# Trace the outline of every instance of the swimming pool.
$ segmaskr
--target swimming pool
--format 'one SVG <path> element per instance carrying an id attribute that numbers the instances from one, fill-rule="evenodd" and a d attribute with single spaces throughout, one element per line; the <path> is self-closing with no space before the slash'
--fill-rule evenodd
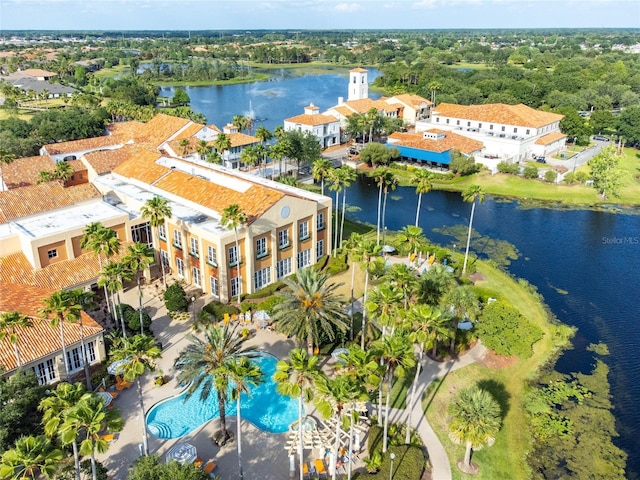
<path id="1" fill-rule="evenodd" d="M 242 393 L 241 398 L 242 419 L 250 422 L 260 429 L 272 433 L 282 433 L 288 431 L 289 425 L 298 418 L 298 404 L 297 400 L 279 394 L 276 390 L 276 385 L 273 378 L 276 368 L 277 359 L 273 355 L 261 354 L 253 360 L 259 364 L 265 376 L 262 384 L 253 388 L 250 396 Z M 200 390 L 196 390 L 192 396 L 186 400 L 186 390 L 181 394 L 161 401 L 152 407 L 147 414 L 146 423 L 148 432 L 160 439 L 173 439 L 181 437 L 189 433 L 205 423 L 219 416 L 217 395 L 214 391 L 205 403 L 200 400 Z M 229 400 L 226 405 L 226 416 L 235 416 L 237 403 Z"/>

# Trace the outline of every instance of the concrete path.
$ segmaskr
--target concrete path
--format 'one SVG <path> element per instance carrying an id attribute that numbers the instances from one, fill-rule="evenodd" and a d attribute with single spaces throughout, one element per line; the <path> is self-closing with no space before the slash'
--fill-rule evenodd
<path id="1" fill-rule="evenodd" d="M 457 359 L 446 362 L 436 362 L 425 357 L 424 367 L 419 377 L 414 403 L 410 409 L 390 409 L 390 423 L 406 423 L 408 414 L 410 413 L 411 425 L 419 434 L 422 441 L 428 452 L 429 460 L 432 470 L 432 480 L 451 480 L 452 474 L 449 460 L 442 444 L 427 421 L 422 408 L 422 397 L 427 386 L 437 378 L 442 377 L 453 371 L 471 364 L 482 358 L 487 350 L 479 341 L 472 349 Z M 377 403 L 371 407 L 377 412 Z M 407 397 L 407 402 L 411 401 Z"/>

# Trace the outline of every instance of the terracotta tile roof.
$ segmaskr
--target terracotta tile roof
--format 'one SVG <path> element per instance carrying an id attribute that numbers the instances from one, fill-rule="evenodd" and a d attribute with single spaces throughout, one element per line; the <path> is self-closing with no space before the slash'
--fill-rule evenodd
<path id="1" fill-rule="evenodd" d="M 44 146 L 45 151 L 50 155 L 57 155 L 84 151 L 95 150 L 102 148 L 111 147 L 122 143 L 118 137 L 111 135 L 105 135 L 107 136 L 102 136 L 78 140 L 57 143 Z"/>
<path id="2" fill-rule="evenodd" d="M 18 188 L 24 186 L 37 184 L 40 171 L 51 171 L 55 164 L 49 155 L 28 157 L 15 159 L 12 163 L 2 166 L 2 174 L 3 180 L 8 189 Z"/>
<path id="3" fill-rule="evenodd" d="M 341 115 L 345 117 L 348 117 L 355 112 L 346 106 L 342 105 L 337 106 L 332 108 Z"/>
<path id="4" fill-rule="evenodd" d="M 237 133 L 226 134 L 229 136 L 231 143 L 231 147 L 245 146 L 260 143 L 260 140 L 256 137 L 239 132 Z"/>
<path id="5" fill-rule="evenodd" d="M 283 121 L 287 122 L 300 124 L 314 126 L 326 124 L 333 123 L 338 121 L 338 119 L 332 115 L 314 114 L 303 114 L 286 119 Z"/>
<path id="6" fill-rule="evenodd" d="M 179 140 L 185 138 L 190 138 L 194 136 L 206 126 L 197 123 L 193 123 L 186 128 L 177 135 L 173 140 Z"/>
<path id="7" fill-rule="evenodd" d="M 146 123 L 144 128 L 146 140 L 147 141 L 157 147 L 171 138 L 182 129 L 191 123 L 191 120 L 172 116 L 164 114 L 156 114 L 150 121 Z M 143 140 L 141 137 L 139 140 Z"/>
<path id="8" fill-rule="evenodd" d="M 96 279 L 100 270 L 98 258 L 94 253 L 85 253 L 76 258 L 57 262 L 40 269 L 35 269 L 26 257 L 22 251 L 0 257 L 0 283 L 9 283 L 27 285 L 53 291 L 83 285 Z M 112 257 L 112 261 L 117 261 L 126 254 L 126 245 L 122 245 L 119 253 Z"/>
<path id="9" fill-rule="evenodd" d="M 458 118 L 477 121 L 490 122 L 508 125 L 538 128 L 559 121 L 564 117 L 563 115 L 536 110 L 523 104 L 514 105 L 500 104 L 490 104 L 466 106 L 462 105 L 442 103 L 433 110 L 433 114 L 453 118 Z"/>
<path id="10" fill-rule="evenodd" d="M 186 138 L 174 139 L 166 144 L 174 151 L 176 155 L 183 156 L 196 152 L 196 147 L 199 140 L 195 137 Z M 181 144 L 181 140 L 188 140 L 188 144 L 185 148 Z M 212 146 L 214 144 L 212 142 L 208 142 L 208 145 Z"/>
<path id="11" fill-rule="evenodd" d="M 145 124 L 137 121 L 129 121 L 125 122 L 110 123 L 107 127 L 107 131 L 116 138 L 117 138 L 123 143 L 134 140 L 144 135 Z"/>
<path id="12" fill-rule="evenodd" d="M 208 128 L 218 132 L 221 132 L 220 128 L 213 124 L 207 126 Z"/>
<path id="13" fill-rule="evenodd" d="M 43 301 L 50 295 L 50 291 L 18 284 L 0 284 L 1 293 L 0 300 L 0 312 L 18 311 L 31 317 L 32 326 L 24 328 L 17 327 L 16 331 L 19 339 L 18 346 L 23 363 L 29 363 L 62 350 L 62 346 L 59 334 L 59 327 L 52 327 L 48 320 L 41 318 L 39 311 L 43 306 Z M 8 372 L 18 367 L 13 346 L 6 337 L 0 344 L 0 363 Z M 85 312 L 81 312 L 81 319 L 85 338 L 99 334 L 105 330 Z M 66 346 L 75 344 L 81 341 L 80 329 L 78 324 L 66 321 L 63 324 Z"/>
<path id="14" fill-rule="evenodd" d="M 416 109 L 420 109 L 422 103 L 426 103 L 428 105 L 432 105 L 431 101 L 428 100 L 418 95 L 412 94 L 399 94 L 401 95 L 396 95 L 387 100 L 396 99 L 405 104 L 411 106 Z"/>
<path id="15" fill-rule="evenodd" d="M 96 171 L 97 175 L 101 175 L 110 172 L 123 162 L 129 159 L 136 152 L 140 150 L 139 148 L 133 145 L 125 145 L 124 147 L 117 149 L 103 150 L 87 153 L 82 157 L 82 161 L 89 165 Z"/>
<path id="16" fill-rule="evenodd" d="M 365 73 L 369 71 L 365 69 L 360 67 L 356 67 L 358 68 L 351 69 L 350 72 L 360 72 Z"/>
<path id="17" fill-rule="evenodd" d="M 465 154 L 470 154 L 483 148 L 483 143 L 451 132 L 446 132 L 445 136 L 442 140 L 427 139 L 423 138 L 422 132 L 414 133 L 410 133 L 394 132 L 389 138 L 397 141 L 392 144 L 399 145 L 440 153 L 453 149 L 456 149 Z"/>
<path id="18" fill-rule="evenodd" d="M 366 99 L 353 100 L 345 102 L 345 105 L 349 108 L 354 112 L 359 113 L 365 113 L 371 109 L 371 108 L 375 108 L 375 102 L 368 98 L 364 98 Z"/>
<path id="19" fill-rule="evenodd" d="M 112 170 L 113 172 L 122 176 L 129 178 L 134 178 L 148 184 L 152 183 L 166 173 L 168 169 L 165 167 L 154 163 L 161 157 L 161 153 L 148 150 L 141 149 L 135 154 Z"/>
<path id="20" fill-rule="evenodd" d="M 542 145 L 548 145 L 562 139 L 567 137 L 568 136 L 559 132 L 553 132 L 538 138 L 540 139 L 536 140 L 535 144 Z"/>
<path id="21" fill-rule="evenodd" d="M 71 205 L 77 202 L 100 197 L 100 192 L 92 185 L 88 183 L 64 188 L 58 181 L 23 187 L 5 191 L 0 191 L 0 223 L 4 223 L 9 220 L 46 211 Z"/>
<path id="22" fill-rule="evenodd" d="M 73 172 L 80 172 L 85 171 L 88 169 L 87 168 L 82 161 L 78 159 L 79 160 L 68 161 L 67 163 L 72 166 Z"/>

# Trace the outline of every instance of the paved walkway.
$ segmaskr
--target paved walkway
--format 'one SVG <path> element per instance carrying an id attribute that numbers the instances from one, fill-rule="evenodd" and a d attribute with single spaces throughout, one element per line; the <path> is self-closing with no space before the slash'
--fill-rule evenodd
<path id="1" fill-rule="evenodd" d="M 428 385 L 437 378 L 445 376 L 451 372 L 476 362 L 485 354 L 486 349 L 479 341 L 472 349 L 457 359 L 446 362 L 436 362 L 425 357 L 424 367 L 419 377 L 414 403 L 411 409 L 390 409 L 390 423 L 406 423 L 410 411 L 411 425 L 419 434 L 422 441 L 428 452 L 429 460 L 432 470 L 432 480 L 451 480 L 452 474 L 449 460 L 444 447 L 427 421 L 422 406 L 422 397 Z M 377 411 L 377 404 L 371 406 Z M 411 401 L 407 397 L 407 402 Z"/>

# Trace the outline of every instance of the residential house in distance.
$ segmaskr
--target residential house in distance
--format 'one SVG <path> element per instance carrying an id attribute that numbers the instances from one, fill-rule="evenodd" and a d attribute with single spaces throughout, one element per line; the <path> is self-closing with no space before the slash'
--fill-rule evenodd
<path id="1" fill-rule="evenodd" d="M 284 131 L 291 131 L 295 130 L 303 132 L 310 132 L 317 138 L 320 145 L 323 149 L 331 146 L 340 144 L 340 122 L 335 116 L 320 114 L 319 108 L 312 103 L 304 109 L 304 113 L 284 120 Z"/>
<path id="2" fill-rule="evenodd" d="M 43 302 L 52 292 L 42 288 L 22 283 L 12 283 L 0 282 L 0 313 L 18 312 L 28 317 L 33 325 L 25 328 L 15 327 L 18 338 L 17 345 L 23 370 L 34 369 L 39 383 L 44 385 L 66 380 L 66 374 L 59 329 L 51 326 L 48 319 L 42 318 L 39 311 L 43 306 Z M 103 334 L 104 329 L 83 311 L 81 317 L 86 357 L 90 365 L 98 364 L 106 359 Z M 83 370 L 80 323 L 63 322 L 69 374 L 74 376 Z M 0 367 L 4 376 L 10 376 L 19 368 L 14 348 L 7 336 L 0 343 Z"/>
<path id="3" fill-rule="evenodd" d="M 49 81 L 58 76 L 55 72 L 50 72 L 39 69 L 27 69 L 14 72 L 4 77 L 0 77 L 0 80 L 4 80 L 14 86 L 19 88 L 25 92 L 32 92 L 40 96 L 46 90 L 48 94 L 47 98 L 71 97 L 77 91 L 75 88 L 57 83 L 52 83 Z"/>
<path id="4" fill-rule="evenodd" d="M 530 158 L 534 155 L 550 155 L 565 148 L 566 136 L 560 132 L 559 125 L 562 115 L 554 113 L 539 111 L 522 104 L 516 105 L 496 104 L 474 105 L 468 106 L 443 103 L 432 109 L 430 121 L 420 121 L 416 123 L 416 131 L 422 131 L 436 128 L 452 132 L 482 142 L 485 148 L 482 157 L 476 157 L 476 161 L 493 168 L 499 162 L 515 163 Z"/>

